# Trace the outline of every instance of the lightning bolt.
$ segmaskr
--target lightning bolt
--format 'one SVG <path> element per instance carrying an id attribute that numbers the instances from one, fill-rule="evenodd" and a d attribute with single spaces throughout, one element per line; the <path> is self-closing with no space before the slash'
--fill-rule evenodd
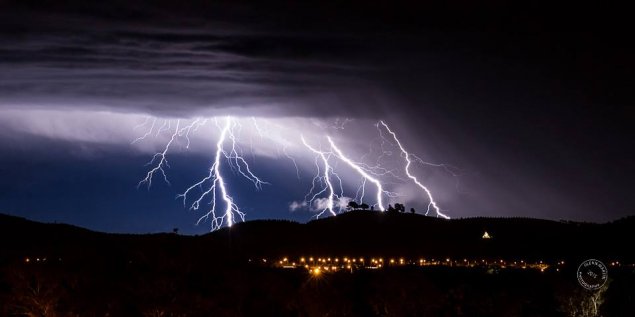
<path id="1" fill-rule="evenodd" d="M 429 202 L 425 213 L 427 216 L 431 209 L 433 209 L 438 217 L 442 217 L 446 219 L 450 219 L 450 217 L 446 215 L 441 212 L 429 189 L 425 186 L 411 173 L 410 168 L 412 163 L 411 156 L 405 149 L 397 137 L 395 133 L 391 130 L 387 124 L 382 121 L 378 121 L 391 135 L 395 141 L 401 152 L 401 156 L 406 160 L 406 164 L 404 169 L 407 176 L 420 188 L 426 193 Z M 421 162 L 425 162 L 417 157 L 414 158 Z"/>
<path id="2" fill-rule="evenodd" d="M 299 181 L 301 179 L 298 165 L 297 164 L 296 159 L 288 153 L 287 149 L 288 147 L 289 146 L 285 144 L 282 148 L 282 153 L 283 151 L 284 156 L 290 160 L 294 166 L 296 172 L 296 176 Z"/>
<path id="3" fill-rule="evenodd" d="M 156 123 L 157 119 L 155 118 L 154 118 L 151 125 L 150 129 L 143 135 L 137 138 L 130 143 L 133 144 L 134 144 L 148 137 L 152 132 Z M 150 118 L 147 118 L 146 122 L 136 126 L 134 129 L 137 129 L 146 125 Z"/>
<path id="4" fill-rule="evenodd" d="M 167 154 L 172 145 L 180 135 L 186 137 L 188 149 L 190 142 L 189 135 L 193 128 L 205 124 L 206 120 L 196 119 L 190 124 L 180 129 L 179 130 L 180 120 L 177 120 L 176 127 L 170 139 L 166 144 L 163 151 L 156 153 L 151 160 L 145 165 L 151 165 L 155 162 L 158 162 L 153 168 L 148 171 L 145 178 L 138 183 L 137 188 L 146 183 L 149 189 L 151 187 L 153 178 L 156 173 L 161 173 L 165 182 L 170 185 L 165 169 L 170 167 L 167 158 Z M 151 134 L 157 119 L 155 119 L 149 131 L 142 136 L 136 139 L 133 143 L 139 140 L 143 140 Z"/>
<path id="5" fill-rule="evenodd" d="M 234 202 L 233 197 L 229 194 L 226 181 L 221 172 L 221 165 L 222 159 L 226 160 L 231 170 L 252 182 L 258 191 L 262 188 L 262 184 L 269 184 L 256 176 L 243 156 L 242 151 L 238 144 L 234 130 L 241 129 L 239 123 L 228 116 L 221 126 L 215 117 L 216 126 L 221 130 L 217 141 L 213 164 L 209 170 L 208 175 L 187 189 L 176 198 L 183 198 L 183 203 L 187 205 L 188 197 L 197 187 L 203 191 L 190 205 L 190 209 L 197 210 L 209 195 L 211 206 L 207 213 L 200 217 L 197 224 L 206 219 L 211 219 L 213 231 L 225 225 L 230 226 L 236 222 L 238 217 L 244 222 L 245 215 Z M 182 128 L 181 119 L 177 121 L 169 140 L 165 145 L 162 151 L 154 154 L 152 160 L 146 165 L 153 165 L 144 178 L 138 183 L 138 187 L 146 183 L 149 189 L 155 175 L 160 174 L 166 183 L 170 184 L 166 171 L 169 166 L 167 157 L 170 150 L 179 138 L 184 138 L 188 149 L 190 145 L 190 135 L 208 122 L 208 119 L 197 119 Z M 136 139 L 133 143 L 144 139 L 151 135 L 156 124 L 156 118 L 150 128 L 145 134 Z M 170 128 L 171 124 L 167 119 L 156 132 L 157 136 Z M 217 210 L 222 203 L 225 210 L 217 215 Z M 230 144 L 225 150 L 225 142 Z M 208 187 L 204 188 L 207 183 Z"/>
<path id="6" fill-rule="evenodd" d="M 324 192 L 328 191 L 327 202 L 327 206 L 319 213 L 315 216 L 318 218 L 328 210 L 330 214 L 335 215 L 334 206 L 334 201 L 336 197 L 335 190 L 330 178 L 330 174 L 334 174 L 333 170 L 329 163 L 329 159 L 330 153 L 318 150 L 307 143 L 303 135 L 301 135 L 301 141 L 310 151 L 316 154 L 315 162 L 317 169 L 317 174 L 313 179 L 311 188 L 304 200 L 310 205 L 314 203 L 315 199 Z M 323 183 L 326 185 L 319 191 L 313 194 L 311 198 L 307 200 L 307 197 L 313 193 L 315 189 L 316 182 Z M 318 161 L 320 158 L 322 162 L 322 168 L 320 168 Z M 322 175 L 320 175 L 320 171 L 322 171 Z M 339 175 L 335 177 L 339 179 Z"/>
<path id="7" fill-rule="evenodd" d="M 362 176 L 361 181 L 354 198 L 362 203 L 367 193 L 366 186 L 368 182 L 373 183 L 376 188 L 374 205 L 381 211 L 386 210 L 384 199 L 399 197 L 397 193 L 385 190 L 380 180 L 386 176 L 403 181 L 402 173 L 383 167 L 381 161 L 393 154 L 384 146 L 398 146 L 402 157 L 406 160 L 405 175 L 425 192 L 429 202 L 426 215 L 433 209 L 438 217 L 450 218 L 441 212 L 429 189 L 420 182 L 412 173 L 410 169 L 413 162 L 447 168 L 444 164 L 429 164 L 413 154 L 407 152 L 396 135 L 383 120 L 376 124 L 381 142 L 381 153 L 374 164 L 353 161 L 341 150 L 330 136 L 326 136 L 328 143 L 328 149 L 323 151 L 322 146 L 314 147 L 300 134 L 301 143 L 315 156 L 316 173 L 312 180 L 309 192 L 305 195 L 304 202 L 309 206 L 319 206 L 319 212 L 314 216 L 317 218 L 327 213 L 334 216 L 345 208 L 345 204 L 352 198 L 344 196 L 344 187 L 342 179 L 336 171 L 341 162 Z M 245 213 L 240 210 L 227 186 L 227 179 L 223 173 L 225 163 L 232 172 L 252 182 L 256 190 L 261 190 L 263 185 L 270 184 L 255 175 L 246 159 L 238 140 L 241 136 L 243 128 L 239 120 L 228 116 L 223 119 L 213 118 L 220 133 L 216 141 L 213 160 L 206 176 L 184 190 L 177 198 L 182 199 L 185 206 L 192 210 L 199 210 L 204 205 L 209 205 L 206 212 L 198 219 L 197 224 L 204 220 L 210 220 L 213 231 L 225 226 L 231 227 L 234 223 L 245 220 Z M 184 143 L 186 149 L 190 147 L 190 136 L 211 119 L 196 119 L 184 125 L 180 119 L 174 124 L 169 120 L 147 119 L 136 128 L 149 126 L 149 130 L 131 143 L 135 143 L 152 136 L 157 137 L 165 133 L 170 136 L 160 152 L 155 153 L 147 164 L 152 166 L 137 186 L 146 185 L 149 189 L 155 176 L 160 175 L 166 183 L 170 184 L 166 171 L 169 167 L 168 155 L 175 144 Z M 296 170 L 296 177 L 300 177 L 299 168 L 294 158 L 287 151 L 287 147 L 294 146 L 295 142 L 289 142 L 286 134 L 279 131 L 273 134 L 253 117 L 251 119 L 256 133 L 262 138 L 282 145 L 282 154 L 291 161 Z M 391 135 L 394 142 L 380 129 L 380 125 Z M 349 120 L 337 122 L 343 128 Z M 362 156 L 362 160 L 373 152 L 372 143 L 370 152 Z M 252 140 L 250 153 L 254 153 Z M 275 128 L 285 129 L 277 124 Z"/>
<path id="8" fill-rule="evenodd" d="M 189 207 L 193 210 L 198 210 L 206 197 L 210 196 L 210 208 L 204 215 L 199 218 L 197 224 L 206 219 L 211 219 L 212 231 L 219 229 L 224 225 L 231 227 L 236 221 L 235 214 L 239 217 L 241 221 L 245 221 L 245 213 L 240 210 L 233 198 L 228 192 L 226 182 L 221 172 L 221 158 L 225 158 L 229 163 L 230 167 L 237 170 L 242 176 L 253 182 L 257 190 L 261 189 L 263 184 L 268 184 L 253 174 L 247 162 L 240 153 L 233 130 L 234 130 L 237 124 L 232 118 L 227 116 L 222 127 L 216 122 L 220 130 L 220 134 L 216 145 L 216 149 L 213 163 L 209 170 L 208 175 L 176 197 L 182 198 L 185 206 L 188 200 L 188 196 L 195 188 L 199 188 L 203 189 L 204 184 L 209 183 L 208 187 L 197 197 Z M 218 205 L 217 200 L 217 190 L 219 191 L 220 197 L 224 204 L 224 209 L 221 215 L 217 214 Z M 224 149 L 224 144 L 228 139 L 231 145 L 229 152 Z"/>
<path id="9" fill-rule="evenodd" d="M 364 181 L 362 186 L 364 186 L 366 180 L 371 182 L 375 185 L 377 189 L 376 196 L 376 203 L 381 211 L 385 210 L 383 203 L 382 195 L 385 194 L 390 197 L 394 197 L 396 195 L 394 193 L 384 190 L 380 181 L 376 178 L 370 175 L 371 172 L 363 168 L 359 163 L 355 163 L 347 157 L 342 152 L 333 141 L 330 136 L 326 136 L 331 148 L 336 156 L 342 161 L 359 173 L 363 177 Z"/>
<path id="10" fill-rule="evenodd" d="M 143 184 L 147 184 L 149 190 L 152 184 L 152 180 L 154 175 L 159 172 L 162 174 L 164 180 L 167 184 L 171 184 L 168 179 L 164 168 L 169 166 L 167 159 L 167 153 L 170 147 L 177 137 L 179 130 L 179 125 L 180 121 L 177 121 L 176 128 L 169 141 L 166 145 L 163 151 L 155 154 L 150 162 L 145 165 L 150 165 L 158 159 L 158 164 L 148 171 L 145 178 L 140 181 L 137 185 L 137 189 Z M 136 140 L 142 139 L 146 137 L 152 132 L 152 127 L 147 134 L 141 137 Z M 154 128 L 154 122 L 152 126 Z"/>

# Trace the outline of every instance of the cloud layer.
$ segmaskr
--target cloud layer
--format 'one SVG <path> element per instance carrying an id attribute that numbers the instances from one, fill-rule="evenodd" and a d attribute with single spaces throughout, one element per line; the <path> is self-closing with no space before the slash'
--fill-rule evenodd
<path id="1" fill-rule="evenodd" d="M 68 173 L 86 174 L 87 179 L 104 179 L 103 189 L 123 186 L 102 174 L 120 174 L 133 188 L 151 154 L 166 143 L 165 133 L 131 144 L 152 122 L 161 128 L 167 122 L 232 115 L 244 123 L 240 145 L 253 155 L 252 160 L 268 163 L 261 171 L 280 184 L 258 205 L 251 206 L 252 191 L 239 189 L 253 209 L 269 206 L 286 214 L 264 211 L 270 217 L 289 217 L 288 208 L 305 211 L 323 207 L 295 202 L 304 194 L 287 154 L 297 159 L 303 181 L 313 176 L 314 158 L 297 140 L 302 133 L 315 145 L 325 144 L 325 135 L 332 135 L 351 158 L 372 164 L 380 154 L 376 119 L 384 119 L 395 130 L 408 150 L 432 162 L 453 164 L 460 172 L 458 179 L 441 170 L 418 165 L 415 172 L 432 191 L 441 206 L 450 216 L 527 216 L 605 221 L 633 212 L 633 155 L 629 151 L 633 138 L 632 84 L 633 50 L 615 28 L 587 21 L 560 26 L 563 15 L 533 17 L 531 8 L 491 10 L 464 7 L 457 10 L 430 5 L 424 8 L 363 2 L 340 3 L 267 1 L 257 4 L 222 2 L 161 0 L 150 5 L 134 0 L 92 3 L 72 0 L 62 3 L 31 1 L 1 1 L 0 10 L 0 169 L 2 173 L 0 209 L 25 214 L 57 204 L 78 215 L 84 207 L 49 199 L 89 188 L 79 181 L 49 187 Z M 185 172 L 170 171 L 189 182 L 205 171 L 218 129 L 211 123 L 193 135 L 189 150 L 182 139 L 175 151 L 175 162 L 190 156 L 198 163 Z M 421 210 L 426 205 L 416 187 L 388 178 L 388 186 L 405 195 L 397 199 Z M 111 204 L 124 220 L 127 202 L 140 195 L 133 190 Z M 403 167 L 403 159 L 395 150 L 384 163 L 391 171 Z M 350 193 L 360 179 L 340 165 Z M 84 193 L 88 204 L 108 190 Z M 264 136 L 251 123 L 252 116 L 263 122 Z"/>
<path id="2" fill-rule="evenodd" d="M 378 116 L 375 97 L 381 98 L 382 90 L 368 79 L 380 65 L 371 65 L 354 56 L 368 47 L 363 41 L 351 35 L 297 33 L 272 29 L 257 29 L 253 26 L 222 23 L 179 27 L 152 19 L 141 22 L 89 18 L 61 13 L 49 15 L 40 14 L 31 21 L 20 14 L 2 16 L 7 27 L 21 30 L 0 36 L 0 107 L 7 108 L 29 107 L 70 109 L 74 108 L 147 113 L 160 116 L 189 117 L 201 115 L 292 116 L 327 117 L 353 115 L 358 116 Z"/>

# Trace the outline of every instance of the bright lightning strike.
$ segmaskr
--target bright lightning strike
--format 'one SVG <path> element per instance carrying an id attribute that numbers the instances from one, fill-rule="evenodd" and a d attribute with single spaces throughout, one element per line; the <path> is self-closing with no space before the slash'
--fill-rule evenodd
<path id="1" fill-rule="evenodd" d="M 302 143 L 312 152 L 317 155 L 315 163 L 317 168 L 317 174 L 312 181 L 312 186 L 307 196 L 309 196 L 314 190 L 316 182 L 322 182 L 326 185 L 323 189 L 312 195 L 310 199 L 306 200 L 309 205 L 313 204 L 316 198 L 324 192 L 328 191 L 327 202 L 326 208 L 316 215 L 316 218 L 319 217 L 328 210 L 332 215 L 336 215 L 334 208 L 334 200 L 336 195 L 329 175 L 334 174 L 333 170 L 328 161 L 330 154 L 316 149 L 308 144 L 303 136 L 301 136 Z M 318 157 L 322 162 L 322 169 L 318 163 Z M 320 173 L 321 169 L 323 171 L 321 176 Z M 339 178 L 335 173 L 335 177 Z"/>
<path id="2" fill-rule="evenodd" d="M 152 165 L 155 161 L 159 161 L 154 167 L 147 172 L 146 177 L 139 182 L 137 188 L 146 183 L 149 189 L 152 184 L 152 179 L 156 173 L 161 173 L 165 182 L 170 184 L 165 169 L 167 166 L 169 169 L 169 164 L 167 158 L 167 153 L 172 145 L 179 136 L 185 137 L 187 141 L 187 147 L 189 147 L 190 142 L 189 135 L 193 128 L 197 128 L 206 123 L 207 120 L 196 119 L 190 124 L 180 129 L 179 130 L 180 120 L 177 121 L 175 130 L 167 144 L 165 145 L 164 150 L 155 154 L 152 159 L 147 165 Z M 151 134 L 157 119 L 155 119 L 149 131 L 142 136 L 136 139 L 133 143 L 139 140 L 143 140 Z"/>
<path id="3" fill-rule="evenodd" d="M 420 182 L 410 171 L 411 159 L 411 155 L 405 149 L 399 140 L 394 132 L 389 128 L 387 124 L 382 121 L 378 122 L 391 134 L 393 138 L 396 142 L 401 152 L 401 156 L 406 160 L 405 171 L 406 175 L 420 188 L 426 193 L 429 202 L 427 210 L 425 214 L 427 215 L 432 208 L 436 213 L 437 217 L 442 217 L 446 219 L 451 218 L 441 212 L 432 195 L 429 189 Z M 416 159 L 420 161 L 422 159 L 416 158 Z"/>
<path id="4" fill-rule="evenodd" d="M 332 149 L 337 157 L 348 165 L 360 174 L 364 179 L 369 181 L 373 183 L 377 187 L 376 198 L 376 203 L 381 211 L 385 210 L 382 197 L 385 194 L 390 197 L 394 197 L 395 194 L 384 190 L 382 185 L 380 181 L 376 178 L 370 175 L 370 172 L 361 167 L 360 164 L 354 162 L 344 155 L 342 151 L 340 150 L 329 136 L 326 137 Z"/>
<path id="5" fill-rule="evenodd" d="M 242 155 L 242 151 L 238 145 L 234 130 L 240 127 L 238 122 L 227 116 L 221 128 L 217 120 L 216 124 L 221 131 L 217 141 L 214 161 L 207 176 L 185 190 L 185 192 L 177 196 L 186 204 L 189 195 L 196 188 L 201 188 L 202 192 L 189 207 L 197 211 L 206 198 L 210 197 L 210 208 L 207 213 L 200 217 L 198 223 L 205 219 L 211 219 L 213 231 L 225 225 L 230 226 L 237 221 L 235 214 L 244 222 L 245 213 L 241 211 L 235 203 L 233 197 L 229 194 L 226 183 L 221 171 L 222 158 L 226 160 L 231 169 L 252 182 L 257 190 L 261 190 L 263 184 L 268 184 L 253 173 L 249 165 Z M 148 164 L 154 164 L 153 168 L 148 171 L 145 178 L 140 181 L 138 185 L 147 184 L 148 188 L 152 186 L 152 178 L 158 173 L 162 176 L 165 182 L 170 184 L 165 169 L 169 167 L 167 156 L 170 149 L 179 137 L 185 138 L 187 149 L 190 144 L 190 133 L 207 123 L 207 119 L 197 119 L 185 127 L 181 127 L 180 120 L 177 120 L 175 129 L 161 152 L 156 153 Z M 156 123 L 156 118 L 149 131 L 135 141 L 142 140 L 151 135 Z M 171 124 L 165 121 L 157 133 L 157 135 L 168 129 Z M 217 193 L 224 204 L 224 211 L 216 215 L 221 201 L 217 202 Z M 226 142 L 229 143 L 228 150 L 224 148 Z M 209 187 L 203 190 L 206 183 Z"/>
<path id="6" fill-rule="evenodd" d="M 373 207 L 381 211 L 386 210 L 385 199 L 398 198 L 399 194 L 383 189 L 391 184 L 379 181 L 385 177 L 401 181 L 407 181 L 403 173 L 384 167 L 381 161 L 392 156 L 392 152 L 384 148 L 384 145 L 398 146 L 406 162 L 404 174 L 426 193 L 428 204 L 426 215 L 433 209 L 437 217 L 450 218 L 441 212 L 429 189 L 420 182 L 412 173 L 410 169 L 413 162 L 441 167 L 448 169 L 445 165 L 428 163 L 413 154 L 407 152 L 394 132 L 382 120 L 375 124 L 379 131 L 381 150 L 375 164 L 353 161 L 339 148 L 331 137 L 327 135 L 328 145 L 326 150 L 319 146 L 312 145 L 300 134 L 301 143 L 315 158 L 316 173 L 312 180 L 310 189 L 300 206 L 307 206 L 319 212 L 313 216 L 317 218 L 327 213 L 334 216 L 343 211 L 352 198 L 344 196 L 344 183 L 337 171 L 339 163 L 343 163 L 362 177 L 354 199 L 362 204 L 367 192 L 366 186 L 368 182 L 373 183 L 376 189 Z M 183 199 L 183 204 L 193 210 L 203 209 L 208 210 L 198 220 L 197 224 L 204 220 L 210 220 L 213 231 L 225 226 L 231 226 L 237 222 L 245 220 L 245 213 L 240 210 L 229 190 L 227 178 L 224 174 L 228 166 L 232 172 L 252 182 L 257 190 L 261 190 L 263 184 L 269 184 L 255 175 L 246 159 L 239 140 L 244 130 L 240 120 L 228 116 L 222 119 L 213 118 L 219 133 L 216 140 L 213 160 L 206 176 L 186 189 L 176 197 Z M 171 167 L 168 162 L 168 155 L 174 146 L 180 143 L 187 149 L 190 145 L 190 136 L 212 119 L 195 119 L 187 124 L 177 119 L 174 125 L 171 120 L 148 118 L 134 129 L 146 127 L 150 129 L 131 143 L 136 143 L 147 138 L 167 134 L 169 138 L 160 151 L 154 154 L 148 165 L 152 166 L 137 186 L 146 185 L 150 189 L 154 177 L 158 175 L 168 184 L 167 169 Z M 295 159 L 286 149 L 296 149 L 296 143 L 289 140 L 288 127 L 265 120 L 259 121 L 252 117 L 250 123 L 254 127 L 245 131 L 259 136 L 263 144 L 271 143 L 278 146 L 278 156 L 283 156 L 291 160 L 296 171 L 296 175 L 300 181 L 300 171 Z M 253 139 L 251 139 L 251 156 L 255 154 Z M 362 160 L 373 152 L 372 144 L 370 152 L 362 156 Z M 338 122 L 342 127 L 351 120 Z M 383 131 L 390 133 L 392 140 Z"/>
<path id="7" fill-rule="evenodd" d="M 216 144 L 216 150 L 213 163 L 207 176 L 198 182 L 188 188 L 178 197 L 183 198 L 184 205 L 188 199 L 188 194 L 196 188 L 203 188 L 204 184 L 209 183 L 209 187 L 198 196 L 191 205 L 189 209 L 198 210 L 202 202 L 207 196 L 211 196 L 210 202 L 211 206 L 205 215 L 200 217 L 198 223 L 205 219 L 211 219 L 212 227 L 212 231 L 218 229 L 224 225 L 231 227 L 236 221 L 234 214 L 238 215 L 243 222 L 245 218 L 245 213 L 241 211 L 235 203 L 233 197 L 228 193 L 226 182 L 221 173 L 221 158 L 225 158 L 229 163 L 230 167 L 236 168 L 239 174 L 253 182 L 256 189 L 261 189 L 262 184 L 268 184 L 254 175 L 245 159 L 240 155 L 233 130 L 237 124 L 231 117 L 226 117 L 224 125 L 220 127 L 221 131 L 220 135 Z M 225 206 L 224 210 L 221 215 L 217 215 L 217 206 L 216 194 L 217 189 L 220 193 L 220 198 L 224 202 Z M 224 144 L 228 139 L 231 145 L 229 151 L 224 150 Z"/>

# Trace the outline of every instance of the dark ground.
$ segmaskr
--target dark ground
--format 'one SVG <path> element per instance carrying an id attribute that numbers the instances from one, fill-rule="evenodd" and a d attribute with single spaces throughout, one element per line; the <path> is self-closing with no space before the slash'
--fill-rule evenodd
<path id="1" fill-rule="evenodd" d="M 632 264 L 633 255 L 626 243 L 632 235 L 633 218 L 606 224 L 565 223 L 531 219 L 491 219 L 481 218 L 448 221 L 415 215 L 351 212 L 337 217 L 301 224 L 283 221 L 261 221 L 244 223 L 203 236 L 183 236 L 172 234 L 140 235 L 115 235 L 94 232 L 66 225 L 33 223 L 23 219 L 6 216 L 0 217 L 0 315 L 5 316 L 369 316 L 629 316 L 635 309 L 635 276 Z M 400 256 L 455 256 L 515 259 L 520 256 L 526 259 L 566 259 L 568 265 L 558 272 L 533 270 L 402 266 L 375 270 L 328 273 L 315 276 L 302 269 L 288 270 L 250 264 L 248 258 L 261 257 L 334 255 Z M 606 262 L 620 260 L 623 266 L 609 269 L 609 282 L 598 292 L 587 291 L 578 284 L 575 274 L 578 264 L 590 256 Z M 495 238 L 489 240 L 480 239 L 485 229 Z M 593 312 L 594 299 L 599 307 L 598 315 Z"/>

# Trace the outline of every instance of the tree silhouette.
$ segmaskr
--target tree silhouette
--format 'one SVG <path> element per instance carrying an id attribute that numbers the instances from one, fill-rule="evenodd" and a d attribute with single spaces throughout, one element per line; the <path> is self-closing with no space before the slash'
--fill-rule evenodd
<path id="1" fill-rule="evenodd" d="M 410 212 L 413 214 L 415 214 L 415 212 L 416 212 L 414 208 L 410 208 Z"/>
<path id="2" fill-rule="evenodd" d="M 66 288 L 58 281 L 62 279 L 60 275 L 44 270 L 36 270 L 24 268 L 20 268 L 8 276 L 13 287 L 9 301 L 13 305 L 14 312 L 21 316 L 54 317 L 58 316 L 57 312 L 63 297 L 66 296 Z"/>
<path id="3" fill-rule="evenodd" d="M 365 203 L 361 203 L 363 204 L 359 205 L 360 208 L 365 211 L 366 210 L 369 208 L 369 205 Z"/>
<path id="4" fill-rule="evenodd" d="M 354 201 L 350 201 L 347 206 L 350 210 L 355 210 L 361 207 L 359 205 L 358 203 Z"/>

